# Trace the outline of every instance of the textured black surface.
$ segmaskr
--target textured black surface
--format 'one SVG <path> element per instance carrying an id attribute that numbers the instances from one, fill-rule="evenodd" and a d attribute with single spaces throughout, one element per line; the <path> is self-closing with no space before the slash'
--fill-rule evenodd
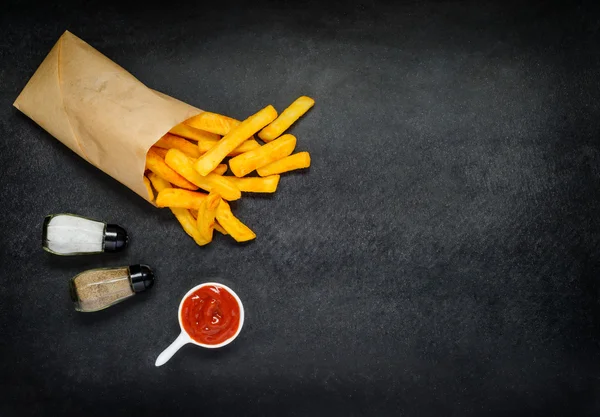
<path id="1" fill-rule="evenodd" d="M 0 415 L 166 416 L 171 415 L 396 415 L 417 416 L 596 415 L 600 414 L 598 299 L 600 204 L 600 23 L 590 6 L 547 2 L 415 2 L 391 5 L 366 2 L 361 5 L 221 3 L 210 6 L 172 4 L 155 10 L 150 6 L 109 5 L 94 1 L 82 6 L 19 3 L 2 7 L 0 38 L 0 227 Z M 239 246 L 221 235 L 208 248 L 199 248 L 186 236 L 168 211 L 156 209 L 81 159 L 12 107 L 12 102 L 63 31 L 69 29 L 152 87 L 199 107 L 243 118 L 270 103 L 280 110 L 302 93 L 316 98 L 316 107 L 293 128 L 300 150 L 310 150 L 314 164 L 307 173 L 286 175 L 274 197 L 244 198 L 235 211 L 259 235 L 255 243 Z M 248 321 L 237 342 L 218 352 L 187 346 L 162 368 L 154 368 L 155 357 L 179 334 L 175 311 L 182 295 L 193 285 L 219 277 L 233 287 L 245 302 Z M 41 223 L 47 213 L 73 212 L 126 226 L 132 238 L 125 254 L 59 259 L 40 250 Z M 98 314 L 75 313 L 68 298 L 68 279 L 83 269 L 143 262 L 154 266 L 157 277 L 153 290 Z"/>

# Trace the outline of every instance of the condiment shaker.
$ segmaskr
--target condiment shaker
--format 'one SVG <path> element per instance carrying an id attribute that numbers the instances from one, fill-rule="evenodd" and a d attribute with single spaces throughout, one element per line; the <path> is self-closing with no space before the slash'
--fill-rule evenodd
<path id="1" fill-rule="evenodd" d="M 146 265 L 142 265 L 138 264 L 124 267 L 92 269 L 81 273 L 70 280 L 70 294 L 77 311 L 86 312 L 92 312 L 101 310 L 132 297 L 136 294 L 152 287 L 154 282 L 154 275 L 152 270 Z"/>
<path id="2" fill-rule="evenodd" d="M 74 255 L 121 251 L 127 245 L 128 237 L 127 232 L 122 227 L 115 224 L 109 224 L 72 214 L 57 214 L 48 216 L 44 219 L 42 240 L 44 250 L 57 255 Z"/>

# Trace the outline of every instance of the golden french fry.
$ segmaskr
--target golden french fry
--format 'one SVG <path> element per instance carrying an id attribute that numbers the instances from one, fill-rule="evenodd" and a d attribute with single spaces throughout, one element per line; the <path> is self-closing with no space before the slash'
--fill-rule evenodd
<path id="1" fill-rule="evenodd" d="M 172 169 L 166 164 L 164 159 L 159 156 L 153 149 L 150 149 L 147 154 L 146 161 L 146 167 L 153 172 L 167 181 L 179 187 L 191 190 L 196 190 L 198 187 L 193 184 Z"/>
<path id="2" fill-rule="evenodd" d="M 175 188 L 168 188 L 159 192 L 156 198 L 156 205 L 159 207 L 171 207 L 193 209 L 198 209 L 206 198 L 208 194 Z"/>
<path id="3" fill-rule="evenodd" d="M 228 180 L 224 177 L 213 173 L 203 176 L 194 170 L 193 160 L 179 150 L 173 148 L 168 151 L 165 161 L 167 165 L 187 180 L 206 191 L 218 193 L 225 199 L 231 201 L 241 198 L 241 192 Z"/>
<path id="4" fill-rule="evenodd" d="M 274 175 L 298 169 L 307 168 L 310 166 L 311 162 L 310 154 L 307 152 L 300 152 L 295 154 L 294 154 L 276 161 L 257 169 L 258 176 L 269 178 L 269 177 Z M 242 192 L 243 190 L 238 186 Z"/>
<path id="5" fill-rule="evenodd" d="M 254 139 L 248 139 L 228 154 L 231 157 L 236 156 L 249 151 L 260 147 L 261 145 Z"/>
<path id="6" fill-rule="evenodd" d="M 172 188 L 172 185 L 167 181 L 158 175 L 152 172 L 148 173 L 148 177 L 154 188 L 157 192 L 159 192 L 163 190 L 168 188 Z"/>
<path id="7" fill-rule="evenodd" d="M 215 217 L 214 227 L 214 231 L 215 230 L 224 235 L 228 235 L 227 231 L 221 227 Z M 195 219 L 197 219 L 198 215 L 198 210 L 190 209 L 190 212 Z"/>
<path id="8" fill-rule="evenodd" d="M 264 166 L 290 155 L 293 151 L 296 145 L 296 138 L 292 135 L 286 134 L 273 141 L 266 144 L 256 149 L 237 156 L 233 158 L 229 161 L 229 165 L 235 176 L 242 177 L 256 169 Z"/>
<path id="9" fill-rule="evenodd" d="M 238 178 L 236 177 L 225 177 L 235 185 L 239 190 L 243 192 L 266 193 L 273 193 L 276 191 L 280 177 L 279 175 L 273 175 L 271 176 L 267 176 L 263 178 L 253 177 Z"/>
<path id="10" fill-rule="evenodd" d="M 215 230 L 224 235 L 228 235 L 228 232 L 219 225 L 218 220 L 217 222 L 215 217 L 214 227 L 214 231 Z M 189 210 L 193 217 L 197 219 L 198 215 L 198 210 L 191 209 Z"/>
<path id="11" fill-rule="evenodd" d="M 219 221 L 215 221 L 214 228 L 216 230 L 220 233 L 224 235 L 228 235 L 228 232 L 224 229 L 222 227 L 218 222 Z"/>
<path id="12" fill-rule="evenodd" d="M 228 168 L 227 164 L 221 164 L 211 172 L 214 174 L 218 175 L 222 175 L 226 172 Z"/>
<path id="13" fill-rule="evenodd" d="M 245 225 L 237 218 L 232 213 L 229 205 L 225 200 L 221 200 L 216 212 L 216 218 L 220 225 L 238 242 L 242 242 L 254 239 L 256 236 L 254 232 Z"/>
<path id="14" fill-rule="evenodd" d="M 161 148 L 156 146 L 152 146 L 150 149 L 154 151 L 154 152 L 162 158 L 164 159 L 166 155 L 168 149 Z"/>
<path id="15" fill-rule="evenodd" d="M 258 135 L 264 142 L 269 142 L 280 136 L 284 132 L 305 113 L 314 105 L 314 101 L 311 97 L 302 96 L 297 99 L 287 108 L 282 112 L 278 118 L 263 129 L 262 129 Z"/>
<path id="16" fill-rule="evenodd" d="M 269 105 L 255 114 L 246 119 L 239 125 L 233 129 L 225 136 L 212 148 L 198 159 L 194 167 L 197 172 L 201 175 L 207 175 L 217 167 L 225 157 L 246 140 L 277 117 L 277 113 L 273 106 Z"/>
<path id="17" fill-rule="evenodd" d="M 260 144 L 254 139 L 248 139 L 228 154 L 227 156 L 235 156 L 260 147 Z M 201 154 L 203 154 L 207 152 L 219 142 L 216 140 L 202 140 L 198 142 L 198 147 Z"/>
<path id="18" fill-rule="evenodd" d="M 212 189 L 206 191 L 217 193 L 221 195 L 222 198 L 229 201 L 233 201 L 241 198 L 241 192 L 233 183 L 223 176 L 213 173 L 211 173 L 204 177 L 200 176 L 204 181 L 206 185 Z"/>
<path id="19" fill-rule="evenodd" d="M 232 129 L 238 126 L 241 122 L 235 119 L 215 113 L 208 112 L 204 112 L 187 120 L 183 123 L 189 126 L 223 136 L 227 135 L 230 131 Z"/>
<path id="20" fill-rule="evenodd" d="M 198 210 L 197 221 L 197 229 L 204 240 L 212 241 L 217 207 L 220 205 L 221 198 L 218 194 L 210 193 L 204 200 Z"/>
<path id="21" fill-rule="evenodd" d="M 167 150 L 173 148 L 179 149 L 191 157 L 196 158 L 200 156 L 200 151 L 196 145 L 181 137 L 168 133 L 167 133 L 157 142 L 155 143 L 154 147 L 162 148 Z"/>
<path id="22" fill-rule="evenodd" d="M 153 201 L 154 199 L 154 195 L 150 181 L 148 178 L 149 177 L 144 176 L 143 179 L 145 185 L 147 189 L 149 197 L 150 197 L 150 201 Z"/>
<path id="23" fill-rule="evenodd" d="M 196 226 L 196 221 L 188 209 L 180 208 L 171 208 L 171 210 L 183 228 L 186 233 L 193 238 L 198 245 L 203 246 L 211 242 L 208 241 L 201 236 Z"/>
<path id="24" fill-rule="evenodd" d="M 186 138 L 192 140 L 197 141 L 202 139 L 206 139 L 219 140 L 220 136 L 216 134 L 195 128 L 185 124 L 181 123 L 170 129 L 169 133 Z"/>
<path id="25" fill-rule="evenodd" d="M 196 227 L 196 220 L 192 213 L 192 210 L 188 210 L 184 208 L 172 207 L 170 209 L 177 219 L 183 228 L 185 232 L 195 240 L 197 244 L 202 245 L 209 243 L 203 240 L 201 236 L 200 236 Z M 194 193 L 190 191 L 171 188 L 171 184 L 155 173 L 151 172 L 148 177 L 154 187 L 158 192 L 158 194 L 163 193 L 170 190 L 183 191 L 194 194 L 201 194 L 199 193 Z"/>

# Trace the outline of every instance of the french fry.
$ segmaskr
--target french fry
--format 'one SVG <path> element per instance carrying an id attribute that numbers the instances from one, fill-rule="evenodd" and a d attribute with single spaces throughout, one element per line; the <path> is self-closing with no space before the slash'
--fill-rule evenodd
<path id="1" fill-rule="evenodd" d="M 168 188 L 159 192 L 156 198 L 156 205 L 159 207 L 170 207 L 192 209 L 198 210 L 208 195 L 204 193 L 175 188 Z"/>
<path id="2" fill-rule="evenodd" d="M 221 227 L 215 217 L 214 230 L 215 230 L 224 235 L 228 235 L 227 231 Z M 197 219 L 198 214 L 198 210 L 195 210 L 191 209 L 189 210 L 193 217 Z"/>
<path id="3" fill-rule="evenodd" d="M 227 135 L 230 131 L 232 129 L 238 126 L 241 122 L 235 119 L 215 113 L 208 112 L 204 112 L 187 120 L 183 123 L 192 127 L 223 136 Z"/>
<path id="4" fill-rule="evenodd" d="M 155 143 L 154 147 L 162 148 L 167 150 L 173 148 L 178 149 L 185 153 L 189 156 L 195 158 L 200 157 L 200 151 L 196 145 L 181 137 L 168 133 L 167 133 L 157 142 Z"/>
<path id="5" fill-rule="evenodd" d="M 227 164 L 219 164 L 212 172 L 214 174 L 223 176 L 222 175 L 227 171 L 228 167 Z"/>
<path id="6" fill-rule="evenodd" d="M 214 228 L 216 230 L 220 233 L 224 235 L 228 235 L 228 232 L 224 229 L 222 227 L 218 222 L 219 221 L 215 221 Z"/>
<path id="7" fill-rule="evenodd" d="M 227 231 L 221 227 L 215 217 L 214 230 L 215 230 L 224 235 L 228 235 Z M 190 209 L 190 212 L 195 219 L 197 219 L 198 215 L 198 210 Z"/>
<path id="8" fill-rule="evenodd" d="M 199 234 L 196 225 L 196 220 L 191 211 L 184 208 L 172 207 L 170 209 L 177 219 L 183 228 L 185 232 L 195 240 L 197 244 L 202 245 L 209 243 L 210 242 L 205 242 Z M 149 179 L 154 187 L 158 192 L 159 194 L 169 190 L 178 190 L 171 187 L 171 184 L 156 174 L 152 172 L 149 175 Z M 183 190 L 178 191 L 186 191 L 191 193 L 191 191 Z M 194 194 L 201 194 L 199 193 L 192 193 Z"/>
<path id="9" fill-rule="evenodd" d="M 239 125 L 233 129 L 225 136 L 212 148 L 198 159 L 194 167 L 199 174 L 205 176 L 215 169 L 220 162 L 230 153 L 250 137 L 272 121 L 277 117 L 277 111 L 270 105 L 246 119 Z"/>
<path id="10" fill-rule="evenodd" d="M 261 145 L 254 139 L 252 138 L 245 141 L 240 145 L 228 154 L 228 156 L 233 157 L 249 151 L 260 147 Z"/>
<path id="11" fill-rule="evenodd" d="M 257 169 L 258 176 L 269 178 L 269 177 L 274 175 L 298 169 L 307 168 L 310 166 L 311 162 L 310 154 L 307 152 L 299 152 L 269 164 Z M 236 185 L 241 191 L 245 191 L 237 183 Z"/>
<path id="12" fill-rule="evenodd" d="M 216 211 L 216 216 L 218 223 L 238 242 L 243 242 L 254 239 L 256 236 L 254 232 L 245 225 L 237 218 L 232 214 L 229 204 L 224 200 L 221 201 Z"/>
<path id="13" fill-rule="evenodd" d="M 221 198 L 218 194 L 210 193 L 199 207 L 197 217 L 197 228 L 202 238 L 208 241 L 212 241 L 217 207 L 220 205 Z"/>
<path id="14" fill-rule="evenodd" d="M 154 188 L 158 193 L 163 190 L 168 188 L 172 188 L 172 185 L 164 179 L 158 175 L 152 172 L 148 173 L 148 177 Z"/>
<path id="15" fill-rule="evenodd" d="M 150 181 L 148 178 L 149 177 L 144 176 L 143 179 L 145 185 L 147 189 L 149 197 L 150 197 L 150 201 L 153 201 L 154 199 L 154 195 Z"/>
<path id="16" fill-rule="evenodd" d="M 152 150 L 158 155 L 162 158 L 164 159 L 168 150 L 168 149 L 161 148 L 156 146 L 152 146 L 150 149 Z"/>
<path id="17" fill-rule="evenodd" d="M 203 176 L 194 170 L 193 160 L 186 155 L 182 151 L 173 148 L 168 151 L 165 160 L 167 165 L 187 180 L 206 191 L 218 193 L 225 199 L 231 201 L 241 198 L 241 193 L 239 189 L 223 176 L 212 173 Z"/>
<path id="18" fill-rule="evenodd" d="M 194 239 L 194 240 L 198 245 L 203 246 L 211 242 L 208 241 L 201 236 L 196 226 L 196 221 L 188 209 L 180 208 L 171 208 L 171 210 L 187 234 Z"/>
<path id="19" fill-rule="evenodd" d="M 296 145 L 296 139 L 293 135 L 285 134 L 277 139 L 262 146 L 256 149 L 237 156 L 233 158 L 229 161 L 229 165 L 235 176 L 242 177 L 256 169 L 264 166 L 290 155 L 293 151 Z"/>
<path id="20" fill-rule="evenodd" d="M 265 142 L 269 142 L 280 136 L 284 132 L 314 105 L 314 101 L 311 97 L 302 96 L 297 99 L 287 108 L 282 112 L 278 118 L 259 132 L 258 136 Z"/>
<path id="21" fill-rule="evenodd" d="M 179 187 L 191 190 L 196 190 L 198 187 L 187 180 L 168 166 L 163 158 L 162 158 L 152 149 L 150 149 L 147 154 L 146 161 L 146 167 L 153 172 L 167 181 Z"/>
<path id="22" fill-rule="evenodd" d="M 260 144 L 254 139 L 248 139 L 228 154 L 227 156 L 235 156 L 260 147 Z M 198 140 L 198 147 L 201 154 L 203 154 L 207 152 L 219 142 L 216 140 Z"/>
<path id="23" fill-rule="evenodd" d="M 211 191 L 221 195 L 224 200 L 233 201 L 241 198 L 241 191 L 230 181 L 225 177 L 221 175 L 211 173 L 206 176 L 200 178 L 203 178 L 205 184 L 211 189 L 206 191 L 212 192 Z"/>
<path id="24" fill-rule="evenodd" d="M 273 193 L 276 191 L 280 177 L 279 175 L 271 175 L 263 178 L 253 177 L 238 178 L 236 177 L 224 177 L 231 181 L 239 190 L 243 192 L 264 193 Z"/>
<path id="25" fill-rule="evenodd" d="M 220 136 L 216 134 L 195 128 L 185 124 L 181 123 L 170 129 L 169 133 L 186 138 L 192 140 L 197 141 L 202 139 L 206 139 L 219 140 Z"/>

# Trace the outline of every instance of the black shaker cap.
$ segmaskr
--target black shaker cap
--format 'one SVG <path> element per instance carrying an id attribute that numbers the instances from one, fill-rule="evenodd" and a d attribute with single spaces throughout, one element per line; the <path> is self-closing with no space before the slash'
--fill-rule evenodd
<path id="1" fill-rule="evenodd" d="M 152 270 L 149 266 L 145 265 L 138 264 L 129 266 L 129 272 L 131 283 L 133 289 L 136 293 L 144 291 L 152 287 L 154 283 L 154 274 Z"/>
<path id="2" fill-rule="evenodd" d="M 105 252 L 118 252 L 124 249 L 128 242 L 128 235 L 125 229 L 115 224 L 107 224 L 105 229 L 104 242 L 104 248 Z"/>

